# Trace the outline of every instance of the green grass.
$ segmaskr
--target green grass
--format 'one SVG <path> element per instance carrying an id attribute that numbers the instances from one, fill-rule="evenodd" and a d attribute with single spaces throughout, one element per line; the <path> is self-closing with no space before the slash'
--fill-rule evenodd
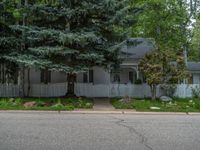
<path id="1" fill-rule="evenodd" d="M 0 99 L 0 110 L 53 110 L 57 111 L 62 110 L 72 110 L 76 108 L 80 108 L 89 109 L 93 107 L 93 102 L 91 99 L 83 98 L 4 98 Z M 30 108 L 25 108 L 23 103 L 30 102 L 32 101 L 36 102 L 36 105 Z"/>
<path id="2" fill-rule="evenodd" d="M 170 103 L 164 103 L 158 100 L 153 101 L 149 99 L 133 99 L 129 102 L 125 103 L 126 102 L 121 102 L 120 100 L 116 98 L 111 100 L 111 104 L 117 109 L 134 109 L 137 111 L 146 112 L 150 111 L 150 112 L 154 111 L 152 112 L 200 112 L 200 99 L 194 99 L 190 98 L 184 99 L 176 98 Z M 157 110 L 153 110 L 149 108 L 151 107 L 158 107 L 161 109 Z M 191 101 L 192 99 L 192 103 Z"/>

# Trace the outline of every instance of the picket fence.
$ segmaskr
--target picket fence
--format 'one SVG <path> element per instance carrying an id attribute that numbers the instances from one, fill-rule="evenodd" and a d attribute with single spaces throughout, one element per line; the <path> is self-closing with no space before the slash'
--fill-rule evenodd
<path id="1" fill-rule="evenodd" d="M 144 84 L 140 85 L 126 84 L 93 84 L 77 83 L 75 86 L 75 92 L 77 96 L 96 97 L 121 97 L 126 96 L 142 98 L 149 97 L 151 96 L 150 88 L 148 85 Z M 56 83 L 54 84 L 35 84 L 31 85 L 31 87 L 29 95 L 31 97 L 54 97 L 63 96 L 66 94 L 67 88 L 67 83 Z M 200 88 L 200 84 L 178 84 L 177 87 L 175 94 L 176 97 L 192 97 L 192 88 Z M 20 92 L 20 87 L 17 85 L 0 85 L 0 97 L 18 97 Z M 157 91 L 157 95 L 158 97 L 162 95 L 163 95 L 163 91 L 158 87 Z M 25 93 L 27 93 L 27 88 L 25 88 Z"/>

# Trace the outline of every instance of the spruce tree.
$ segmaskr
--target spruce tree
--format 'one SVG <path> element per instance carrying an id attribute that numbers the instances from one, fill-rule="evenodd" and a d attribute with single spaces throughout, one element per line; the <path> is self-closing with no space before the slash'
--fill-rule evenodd
<path id="1" fill-rule="evenodd" d="M 93 66 L 101 66 L 106 67 L 119 64 L 120 60 L 118 56 L 119 49 L 122 41 L 126 38 L 126 34 L 117 32 L 117 28 L 127 27 L 132 24 L 134 19 L 132 13 L 134 13 L 134 8 L 131 8 L 128 0 L 71 0 L 53 1 L 51 0 L 41 1 L 30 2 L 25 8 L 27 21 L 27 25 L 21 25 L 13 26 L 14 31 L 25 31 L 26 36 L 25 36 L 28 47 L 28 53 L 21 55 L 17 55 L 12 59 L 18 62 L 22 62 L 28 66 L 33 66 L 41 69 L 45 69 L 57 71 L 63 71 L 67 73 L 68 89 L 67 94 L 70 96 L 74 95 L 74 85 L 77 73 L 86 71 Z"/>
<path id="2" fill-rule="evenodd" d="M 17 74 L 17 68 L 18 68 L 17 64 L 7 59 L 11 53 L 17 53 L 19 52 L 20 44 L 19 46 L 20 40 L 19 35 L 11 30 L 10 25 L 14 23 L 15 19 L 13 13 L 13 3 L 10 1 L 0 1 L 0 78 L 0 83 L 5 84 L 11 83 L 15 83 L 17 82 L 16 78 Z"/>

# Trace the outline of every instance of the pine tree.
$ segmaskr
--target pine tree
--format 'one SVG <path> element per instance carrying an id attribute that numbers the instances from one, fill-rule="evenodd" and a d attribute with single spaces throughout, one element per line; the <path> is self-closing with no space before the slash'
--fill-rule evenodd
<path id="1" fill-rule="evenodd" d="M 17 33 L 13 32 L 9 25 L 13 23 L 15 19 L 12 12 L 13 5 L 11 1 L 1 1 L 0 4 L 0 78 L 0 83 L 4 83 L 2 84 L 9 83 L 16 83 L 17 69 L 17 64 L 10 61 L 6 59 L 12 53 L 18 53 L 19 47 L 21 46 L 17 43 L 20 43 L 20 41 L 19 37 Z"/>
<path id="2" fill-rule="evenodd" d="M 25 39 L 28 52 L 23 55 L 16 55 L 12 57 L 13 61 L 24 64 L 27 66 L 33 66 L 42 69 L 46 69 L 56 71 L 63 71 L 67 73 L 68 88 L 67 95 L 74 95 L 74 85 L 77 73 L 86 71 L 93 66 L 102 66 L 107 67 L 113 65 L 119 64 L 120 60 L 118 56 L 118 51 L 123 40 L 127 36 L 123 33 L 119 33 L 115 30 L 119 27 L 127 27 L 133 23 L 133 15 L 130 14 L 134 12 L 134 8 L 131 8 L 128 0 L 74 0 L 55 1 L 51 0 L 39 1 L 40 0 L 30 3 L 25 7 L 27 24 L 22 26 L 21 25 L 13 26 L 14 31 L 25 33 Z"/>

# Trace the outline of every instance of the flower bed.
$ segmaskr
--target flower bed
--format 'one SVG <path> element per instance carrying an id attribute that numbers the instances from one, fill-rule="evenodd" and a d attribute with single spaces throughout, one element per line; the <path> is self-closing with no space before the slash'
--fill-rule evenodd
<path id="1" fill-rule="evenodd" d="M 59 110 L 64 110 L 68 111 L 73 110 L 76 108 L 82 108 L 89 109 L 93 107 L 93 102 L 91 99 L 83 98 L 4 98 L 0 99 L 0 110 Z"/>

